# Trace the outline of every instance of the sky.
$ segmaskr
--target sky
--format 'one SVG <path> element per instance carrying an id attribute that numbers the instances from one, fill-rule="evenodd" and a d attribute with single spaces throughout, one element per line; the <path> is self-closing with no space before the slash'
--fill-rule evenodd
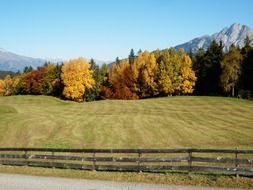
<path id="1" fill-rule="evenodd" d="M 38 58 L 55 59 L 71 59 L 79 57 L 92 58 L 105 61 L 113 61 L 116 57 L 123 58 L 127 57 L 132 47 L 136 53 L 139 49 L 152 51 L 158 48 L 160 49 L 167 48 L 186 42 L 196 37 L 208 34 L 210 35 L 216 32 L 235 23 L 243 24 L 253 28 L 253 0 L 1 0 L 0 5 L 0 48 L 22 55 Z"/>

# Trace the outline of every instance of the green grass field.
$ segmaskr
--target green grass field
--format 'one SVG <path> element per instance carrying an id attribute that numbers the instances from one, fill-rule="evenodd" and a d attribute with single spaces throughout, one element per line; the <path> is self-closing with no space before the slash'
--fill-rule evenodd
<path id="1" fill-rule="evenodd" d="M 0 97 L 0 147 L 48 147 L 71 148 L 171 148 L 179 147 L 228 148 L 253 148 L 253 101 L 218 97 L 201 97 L 183 96 L 129 101 L 117 100 L 113 100 L 99 101 L 87 103 L 79 103 L 64 101 L 52 97 L 40 96 L 13 96 L 9 97 Z"/>

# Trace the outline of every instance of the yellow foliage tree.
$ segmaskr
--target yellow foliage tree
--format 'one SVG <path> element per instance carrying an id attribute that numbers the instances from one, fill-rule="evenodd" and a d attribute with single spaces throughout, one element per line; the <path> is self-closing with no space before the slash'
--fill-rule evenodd
<path id="1" fill-rule="evenodd" d="M 157 55 L 158 60 L 157 58 L 158 63 L 157 76 L 156 81 L 157 79 L 158 90 L 160 95 L 165 95 L 174 93 L 174 88 L 173 84 L 174 80 L 173 81 L 174 73 L 174 68 L 173 64 L 172 57 L 169 50 L 167 49 L 166 48 L 163 52 L 157 51 L 161 54 Z"/>
<path id="2" fill-rule="evenodd" d="M 111 84 L 115 84 L 113 83 L 117 82 L 118 78 L 118 76 L 123 74 L 124 70 L 128 67 L 130 67 L 129 61 L 127 59 L 125 60 L 120 61 L 118 64 L 113 64 L 112 67 L 109 72 L 109 81 Z"/>
<path id="3" fill-rule="evenodd" d="M 134 63 L 133 66 L 134 77 L 138 86 L 140 94 L 140 97 L 144 97 L 151 96 L 155 95 L 157 92 L 157 85 L 155 81 L 156 71 L 157 67 L 155 55 L 152 53 L 147 52 L 149 51 L 144 51 L 143 53 L 139 53 L 138 57 L 136 58 Z"/>
<path id="4" fill-rule="evenodd" d="M 4 81 L 0 79 L 0 96 L 3 96 L 5 91 L 4 88 Z"/>
<path id="5" fill-rule="evenodd" d="M 83 98 L 86 90 L 91 88 L 94 83 L 94 81 L 92 77 L 92 71 L 90 70 L 90 66 L 86 60 L 82 58 L 78 58 L 80 59 L 76 59 L 65 62 L 62 68 L 62 72 L 61 77 L 63 81 L 64 85 L 63 96 L 67 98 L 68 99 L 76 101 L 83 101 Z"/>
<path id="6" fill-rule="evenodd" d="M 8 96 L 12 95 L 13 89 L 13 81 L 10 75 L 7 75 L 4 80 L 4 96 Z"/>
<path id="7" fill-rule="evenodd" d="M 186 94 L 192 93 L 194 89 L 193 88 L 195 85 L 196 77 L 194 72 L 192 69 L 192 62 L 190 57 L 182 50 L 181 49 L 178 53 L 178 57 L 180 65 L 178 73 L 179 74 L 177 79 L 178 81 L 176 89 L 179 93 Z"/>
<path id="8" fill-rule="evenodd" d="M 220 77 L 221 81 L 221 85 L 225 93 L 226 92 L 231 92 L 231 94 L 234 98 L 235 94 L 235 89 L 238 83 L 241 72 L 241 63 L 243 59 L 243 58 L 240 52 L 236 47 L 232 46 L 227 54 L 226 54 L 221 62 L 221 66 L 222 72 Z"/>
<path id="9" fill-rule="evenodd" d="M 12 83 L 13 90 L 12 94 L 16 94 L 16 93 L 18 86 L 20 83 L 22 76 L 23 75 L 18 75 L 14 77 L 13 77 L 12 81 L 13 79 L 13 85 Z"/>
<path id="10" fill-rule="evenodd" d="M 195 84 L 196 79 L 194 71 L 192 69 L 192 62 L 189 56 L 182 50 L 176 51 L 176 50 L 172 48 L 170 49 L 166 49 L 158 55 L 157 62 L 158 60 L 157 79 L 156 77 L 158 88 L 158 90 L 160 95 L 176 94 L 186 94 L 191 93 L 193 92 L 193 88 Z"/>

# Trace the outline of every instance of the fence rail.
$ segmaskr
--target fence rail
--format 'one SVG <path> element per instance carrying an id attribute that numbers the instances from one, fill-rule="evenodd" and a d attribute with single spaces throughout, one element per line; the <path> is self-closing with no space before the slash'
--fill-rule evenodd
<path id="1" fill-rule="evenodd" d="M 248 175 L 253 175 L 253 150 L 225 149 L 197 149 L 193 148 L 187 149 L 67 149 L 45 148 L 0 148 L 0 164 L 4 165 L 21 166 L 47 167 L 52 168 L 62 168 L 88 170 L 105 171 L 160 171 L 165 172 L 169 171 L 198 172 L 218 173 L 225 174 Z"/>

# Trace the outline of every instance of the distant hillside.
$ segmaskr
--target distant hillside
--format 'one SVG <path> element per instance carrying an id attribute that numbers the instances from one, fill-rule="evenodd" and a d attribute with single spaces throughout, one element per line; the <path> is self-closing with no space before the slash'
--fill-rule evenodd
<path id="1" fill-rule="evenodd" d="M 14 53 L 10 52 L 0 48 L 0 70 L 7 71 L 11 71 L 15 72 L 19 71 L 23 71 L 24 67 L 27 66 L 31 66 L 35 68 L 41 65 L 46 61 L 42 59 L 38 59 L 24 56 L 18 55 Z"/>
<path id="2" fill-rule="evenodd" d="M 15 72 L 9 71 L 1 71 L 0 69 L 0 79 L 4 79 L 7 75 L 11 75 L 12 76 L 16 74 Z"/>
<path id="3" fill-rule="evenodd" d="M 47 61 L 54 63 L 61 63 L 65 61 L 62 59 L 46 59 L 48 60 L 37 58 L 33 58 L 15 54 L 6 50 L 0 48 L 0 71 L 13 71 L 11 72 L 23 71 L 23 69 L 27 66 L 32 66 L 33 68 L 37 68 L 37 67 L 42 65 L 43 64 Z M 100 66 L 105 63 L 105 64 L 109 64 L 113 61 L 104 61 L 96 59 L 93 60 Z"/>
<path id="4" fill-rule="evenodd" d="M 249 36 L 251 40 L 252 38 L 253 40 L 253 29 L 249 28 L 248 26 L 235 23 L 228 28 L 223 29 L 219 32 L 212 35 L 211 36 L 207 35 L 200 37 L 194 39 L 190 41 L 180 45 L 178 45 L 174 48 L 178 49 L 181 48 L 188 52 L 192 49 L 192 52 L 196 52 L 199 48 L 203 48 L 205 50 L 209 47 L 210 43 L 214 40 L 217 42 L 223 41 L 222 42 L 224 46 L 224 51 L 228 51 L 230 46 L 233 44 L 236 46 L 243 47 L 246 36 Z"/>

